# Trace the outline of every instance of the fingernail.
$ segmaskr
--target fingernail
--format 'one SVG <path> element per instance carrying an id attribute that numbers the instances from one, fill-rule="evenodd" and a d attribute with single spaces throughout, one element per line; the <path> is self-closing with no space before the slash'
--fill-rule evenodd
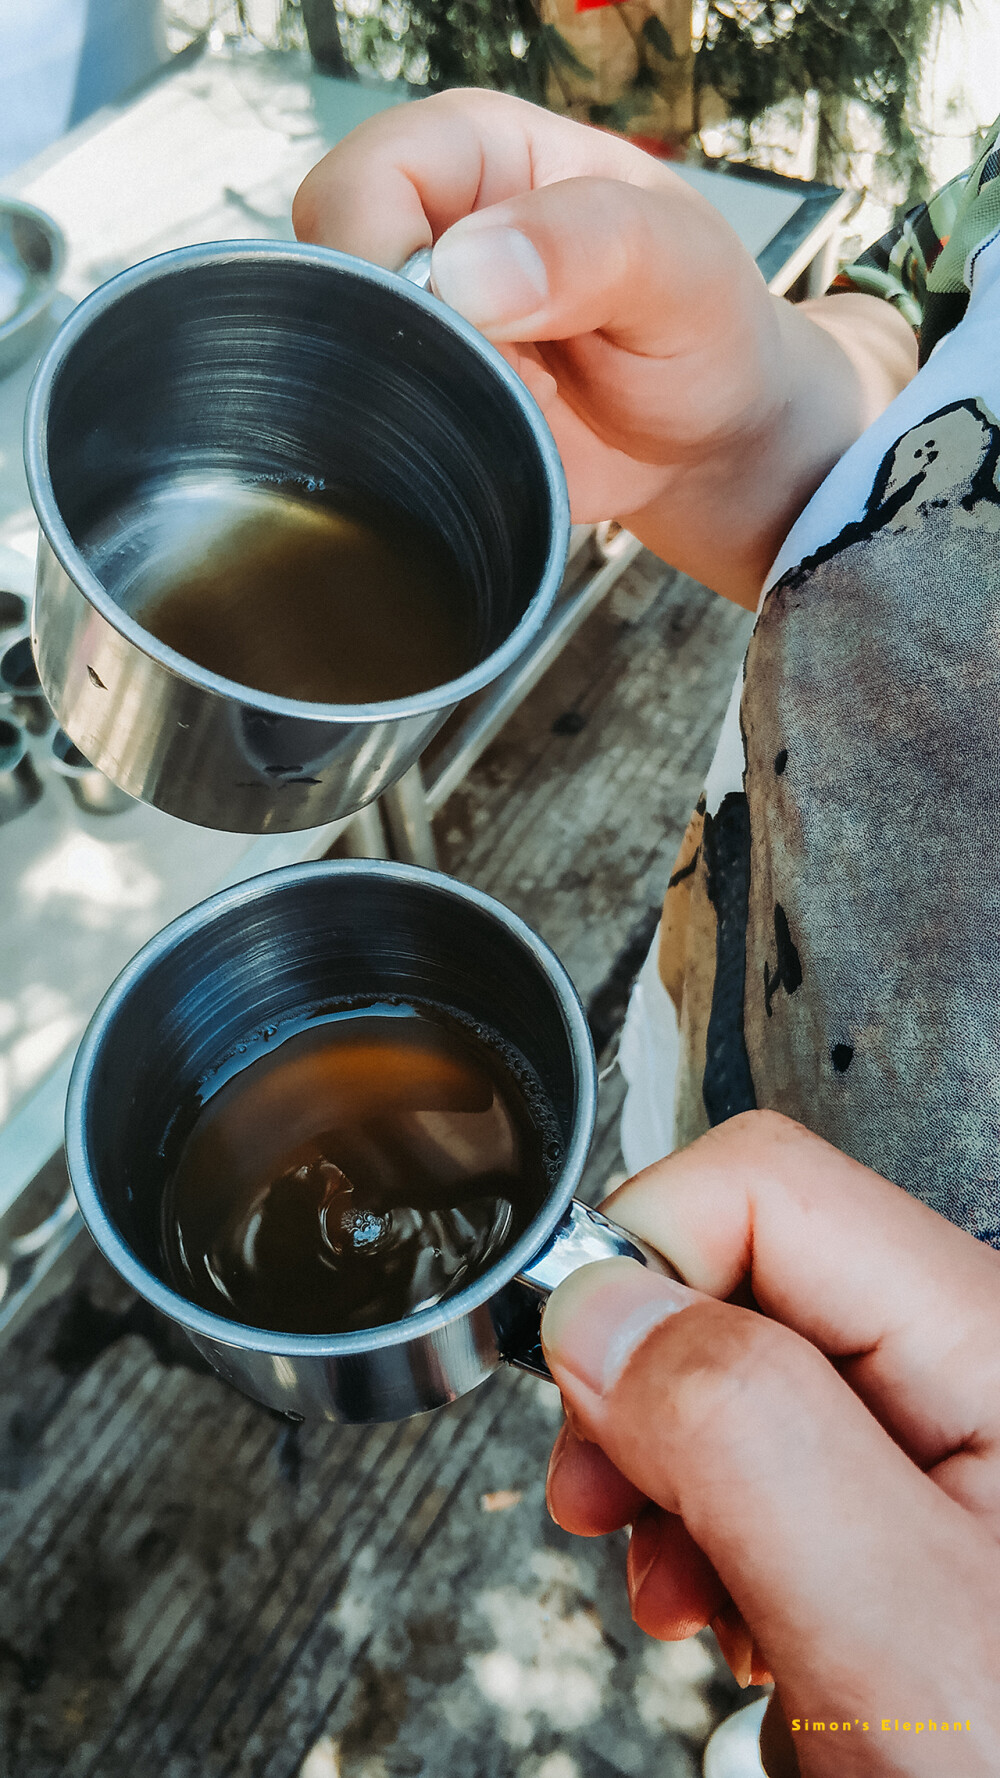
<path id="1" fill-rule="evenodd" d="M 575 1405 L 569 1398 L 564 1395 L 562 1401 L 564 1415 L 569 1428 L 577 1440 L 584 1442 L 588 1442 L 590 1438 L 590 1433 Z"/>
<path id="2" fill-rule="evenodd" d="M 755 1642 L 752 1650 L 750 1683 L 755 1686 L 774 1684 L 773 1675 L 760 1657 Z"/>
<path id="3" fill-rule="evenodd" d="M 533 314 L 548 297 L 548 281 L 544 263 L 531 241 L 519 231 L 503 226 L 480 226 L 473 220 L 456 224 L 437 242 L 432 259 L 432 280 L 436 293 L 477 327 L 499 326 Z"/>
<path id="4" fill-rule="evenodd" d="M 658 1553 L 658 1525 L 651 1526 L 651 1533 L 646 1528 L 641 1514 L 631 1528 L 627 1555 L 626 1572 L 627 1587 L 630 1603 L 634 1609 L 642 1588 L 656 1561 Z"/>
<path id="5" fill-rule="evenodd" d="M 600 1396 L 612 1389 L 636 1349 L 657 1325 L 698 1300 L 698 1293 L 633 1261 L 622 1257 L 584 1266 L 559 1285 L 547 1304 L 542 1321 L 542 1344 L 553 1370 L 567 1372 Z"/>
<path id="6" fill-rule="evenodd" d="M 752 1637 L 747 1625 L 735 1606 L 731 1605 L 724 1612 L 712 1620 L 711 1626 L 723 1655 L 738 1685 L 744 1690 L 752 1681 L 754 1648 Z"/>
<path id="7" fill-rule="evenodd" d="M 565 1424 L 560 1430 L 553 1447 L 550 1457 L 547 1471 L 545 1493 L 547 1508 L 551 1517 L 555 1520 L 555 1515 L 552 1510 L 551 1493 L 554 1480 L 565 1451 L 567 1440 L 567 1428 Z"/>

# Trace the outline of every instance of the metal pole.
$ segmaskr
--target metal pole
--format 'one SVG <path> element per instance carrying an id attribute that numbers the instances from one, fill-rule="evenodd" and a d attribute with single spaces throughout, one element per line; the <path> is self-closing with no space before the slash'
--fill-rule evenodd
<path id="1" fill-rule="evenodd" d="M 340 847 L 346 856 L 356 858 L 389 858 L 390 852 L 378 802 L 364 806 L 350 819 L 340 836 Z"/>
<path id="2" fill-rule="evenodd" d="M 394 786 L 383 794 L 381 804 L 388 828 L 394 856 L 399 860 L 435 869 L 438 863 L 435 841 L 420 766 L 417 761 Z"/>

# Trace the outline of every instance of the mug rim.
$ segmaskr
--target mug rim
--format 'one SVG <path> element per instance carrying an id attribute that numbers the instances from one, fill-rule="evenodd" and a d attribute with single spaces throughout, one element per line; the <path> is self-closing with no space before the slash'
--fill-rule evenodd
<path id="1" fill-rule="evenodd" d="M 150 257 L 112 277 L 82 300 L 63 323 L 36 370 L 26 404 L 23 449 L 26 480 L 39 525 L 66 575 L 119 635 L 156 663 L 199 689 L 272 715 L 306 720 L 373 724 L 425 715 L 448 708 L 488 686 L 523 654 L 550 612 L 562 580 L 570 531 L 570 508 L 563 465 L 548 424 L 526 386 L 496 348 L 459 314 L 408 278 L 351 255 L 309 243 L 246 238 L 233 243 L 207 242 L 178 248 Z M 505 387 L 529 433 L 537 454 L 551 509 L 550 541 L 541 573 L 521 619 L 504 641 L 468 672 L 426 691 L 397 699 L 354 704 L 301 701 L 258 690 L 207 669 L 159 641 L 120 606 L 87 564 L 63 517 L 49 476 L 48 427 L 51 398 L 60 371 L 87 330 L 121 299 L 164 277 L 179 275 L 198 265 L 256 261 L 299 263 L 358 280 L 402 297 L 463 343 Z"/>
<path id="2" fill-rule="evenodd" d="M 65 1145 L 68 1170 L 81 1215 L 98 1247 L 115 1270 L 146 1300 L 194 1335 L 242 1350 L 287 1357 L 340 1357 L 396 1348 L 438 1332 L 487 1304 L 543 1249 L 562 1220 L 586 1164 L 596 1119 L 597 1071 L 592 1039 L 580 998 L 561 960 L 528 924 L 492 896 L 439 872 L 391 860 L 324 860 L 282 867 L 220 890 L 162 927 L 131 959 L 103 996 L 78 1047 L 68 1087 L 65 1116 Z M 184 940 L 234 909 L 257 900 L 263 884 L 279 895 L 316 880 L 318 874 L 326 878 L 373 877 L 435 892 L 473 907 L 501 925 L 542 970 L 558 1002 L 579 1085 L 576 1123 L 557 1183 L 524 1233 L 488 1270 L 462 1290 L 413 1315 L 370 1329 L 338 1334 L 283 1333 L 231 1320 L 199 1307 L 154 1274 L 134 1252 L 107 1211 L 91 1165 L 86 1134 L 94 1063 L 105 1037 L 123 1004 L 148 972 Z"/>

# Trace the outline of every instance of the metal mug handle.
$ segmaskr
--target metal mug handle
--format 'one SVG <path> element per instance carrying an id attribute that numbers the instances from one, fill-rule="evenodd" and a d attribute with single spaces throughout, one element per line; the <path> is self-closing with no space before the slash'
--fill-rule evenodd
<path id="1" fill-rule="evenodd" d="M 398 275 L 425 291 L 430 290 L 432 249 L 424 246 L 411 254 L 400 268 Z"/>
<path id="2" fill-rule="evenodd" d="M 575 1270 L 592 1262 L 615 1257 L 627 1257 L 676 1280 L 680 1276 L 665 1258 L 644 1242 L 581 1201 L 574 1199 L 548 1242 L 502 1294 L 498 1322 L 501 1355 L 505 1362 L 538 1376 L 552 1380 L 541 1347 L 539 1330 L 542 1312 L 552 1290 Z"/>

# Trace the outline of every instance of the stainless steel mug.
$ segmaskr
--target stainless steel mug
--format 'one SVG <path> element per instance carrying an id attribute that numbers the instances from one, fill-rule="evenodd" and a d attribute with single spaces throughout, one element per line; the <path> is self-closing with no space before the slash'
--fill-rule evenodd
<path id="1" fill-rule="evenodd" d="M 524 923 L 489 896 L 436 873 L 400 864 L 353 860 L 289 867 L 226 889 L 174 921 L 140 951 L 108 992 L 81 1043 L 69 1088 L 66 1129 L 68 1167 L 84 1218 L 107 1259 L 140 1294 L 183 1327 L 216 1370 L 243 1392 L 290 1417 L 359 1422 L 400 1419 L 449 1402 L 481 1382 L 504 1360 L 546 1374 L 538 1341 L 544 1298 L 560 1279 L 586 1261 L 621 1253 L 663 1267 L 651 1250 L 572 1198 L 586 1160 L 595 1115 L 596 1071 L 584 1010 L 560 961 Z M 483 1023 L 519 1050 L 538 1078 L 560 1126 L 565 1155 L 560 1177 L 530 1227 L 484 1275 L 435 1306 L 372 1330 L 323 1336 L 271 1332 L 229 1321 L 189 1302 L 166 1282 L 160 1254 L 159 1217 L 163 1188 L 188 1129 L 178 1109 L 213 1072 L 262 1032 L 342 1000 L 390 995 L 445 1004 Z"/>
<path id="2" fill-rule="evenodd" d="M 7 823 L 34 805 L 43 794 L 43 787 L 30 754 L 25 732 L 18 723 L 0 715 L 0 825 Z"/>
<path id="3" fill-rule="evenodd" d="M 28 616 L 27 602 L 18 594 L 7 589 L 0 588 L 0 635 L 13 631 L 18 631 L 27 626 Z"/>
<path id="4" fill-rule="evenodd" d="M 6 700 L 14 717 L 31 735 L 38 736 L 45 734 L 53 723 L 53 713 L 40 682 L 29 637 L 24 636 L 9 645 L 0 655 L 0 693 Z"/>
<path id="5" fill-rule="evenodd" d="M 182 248 L 127 270 L 86 299 L 67 320 L 37 372 L 26 416 L 25 462 L 41 532 L 32 635 L 41 678 L 63 728 L 92 763 L 130 794 L 199 825 L 248 832 L 296 830 L 354 813 L 400 777 L 457 703 L 486 686 L 519 656 L 542 625 L 560 583 L 569 536 L 568 503 L 559 455 L 536 404 L 501 355 L 455 313 L 407 278 L 317 246 L 239 241 Z M 128 590 L 135 559 L 152 560 L 185 523 L 188 494 L 225 485 L 263 487 L 307 499 L 383 500 L 430 526 L 454 555 L 477 605 L 478 660 L 465 675 L 419 695 L 366 705 L 311 704 L 254 691 L 193 664 L 151 636 L 130 612 Z"/>

